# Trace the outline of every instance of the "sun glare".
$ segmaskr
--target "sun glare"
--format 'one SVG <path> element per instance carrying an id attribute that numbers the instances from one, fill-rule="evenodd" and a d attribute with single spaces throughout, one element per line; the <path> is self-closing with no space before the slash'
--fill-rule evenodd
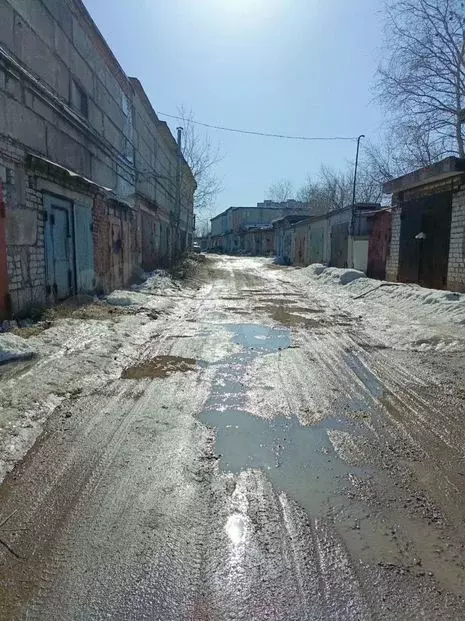
<path id="1" fill-rule="evenodd" d="M 240 17 L 255 17 L 266 11 L 271 3 L 270 0 L 208 0 L 204 3 L 208 5 L 209 9 L 215 12 L 218 18 L 225 17 L 233 18 Z"/>

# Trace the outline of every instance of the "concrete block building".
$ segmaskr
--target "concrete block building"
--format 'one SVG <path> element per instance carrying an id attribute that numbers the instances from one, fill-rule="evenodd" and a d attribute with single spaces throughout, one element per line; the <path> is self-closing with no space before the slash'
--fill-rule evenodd
<path id="1" fill-rule="evenodd" d="M 142 267 L 146 269 L 171 263 L 192 240 L 194 179 L 167 125 L 159 120 L 138 80 L 126 75 L 80 0 L 0 0 L 0 181 L 2 188 L 0 216 L 0 312 L 22 313 L 32 306 L 43 306 L 80 292 L 103 291 L 127 284 Z M 2 265 L 6 265 L 6 277 L 2 276 Z"/>
<path id="2" fill-rule="evenodd" d="M 309 214 L 309 204 L 293 200 L 276 203 L 268 200 L 251 207 L 231 207 L 211 219 L 210 250 L 220 250 L 227 253 L 274 254 L 276 250 L 272 223 L 281 217 L 292 215 L 301 215 L 305 216 Z"/>

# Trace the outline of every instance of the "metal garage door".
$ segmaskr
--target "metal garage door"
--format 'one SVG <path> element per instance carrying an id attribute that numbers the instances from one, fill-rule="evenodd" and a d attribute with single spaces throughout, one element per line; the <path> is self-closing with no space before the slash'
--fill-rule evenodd
<path id="1" fill-rule="evenodd" d="M 47 287 L 47 293 L 53 295 L 55 299 L 62 300 L 72 295 L 74 288 L 74 255 L 73 242 L 72 203 L 67 201 L 49 196 L 45 198 L 46 216 L 46 233 L 45 237 L 46 245 Z"/>
<path id="2" fill-rule="evenodd" d="M 334 267 L 344 268 L 348 266 L 348 222 L 332 226 L 331 231 L 331 260 L 330 265 Z"/>
<path id="3" fill-rule="evenodd" d="M 56 300 L 62 300 L 76 293 L 82 293 L 91 292 L 94 288 L 94 260 L 92 222 L 92 208 L 88 206 L 47 195 L 44 199 L 46 217 L 45 238 L 46 260 L 46 274 L 47 294 L 52 296 Z"/>
<path id="4" fill-rule="evenodd" d="M 425 287 L 441 289 L 446 287 L 450 236 L 452 197 L 452 192 L 444 192 L 405 203 L 402 209 L 401 222 L 398 280 L 402 282 L 418 283 Z"/>
<path id="5" fill-rule="evenodd" d="M 92 208 L 75 202 L 74 207 L 74 242 L 75 254 L 76 276 L 76 285 L 78 293 L 87 293 L 93 291 L 95 285 L 94 264 L 94 256 L 92 226 Z"/>

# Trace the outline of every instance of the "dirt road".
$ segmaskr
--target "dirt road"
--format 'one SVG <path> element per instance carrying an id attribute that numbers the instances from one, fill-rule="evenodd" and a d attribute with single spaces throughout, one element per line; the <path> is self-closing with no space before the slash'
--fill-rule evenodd
<path id="1" fill-rule="evenodd" d="M 263 259 L 208 257 L 197 275 L 196 288 L 178 292 L 162 314 L 145 318 L 143 338 L 134 333 L 138 324 L 127 324 L 127 346 L 104 361 L 106 368 L 99 381 L 60 400 L 38 441 L 0 487 L 0 602 L 2 619 L 143 619 L 208 621 L 243 620 L 463 619 L 465 586 L 464 545 L 465 424 L 462 347 L 443 353 L 423 347 L 400 348 L 392 335 L 405 332 L 405 320 L 363 315 L 364 301 L 334 299 L 320 287 L 303 287 L 294 270 L 274 267 Z M 19 391 L 35 372 L 34 366 L 12 372 Z"/>

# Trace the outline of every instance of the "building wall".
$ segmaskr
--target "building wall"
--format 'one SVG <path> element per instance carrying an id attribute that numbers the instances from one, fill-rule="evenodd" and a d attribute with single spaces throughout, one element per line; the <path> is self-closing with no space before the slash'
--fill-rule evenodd
<path id="1" fill-rule="evenodd" d="M 6 234 L 6 206 L 4 196 L 4 181 L 0 176 L 0 319 L 6 318 L 10 307 L 10 301 L 8 293 L 8 276 L 7 257 Z"/>
<path id="2" fill-rule="evenodd" d="M 449 290 L 465 292 L 465 188 L 462 186 L 458 191 L 454 193 L 452 200 L 452 214 L 449 257 L 447 282 L 447 286 Z"/>
<path id="3" fill-rule="evenodd" d="M 0 140 L 0 177 L 3 181 L 5 204 L 5 233 L 7 252 L 7 268 L 9 300 L 12 309 L 44 305 L 46 300 L 45 293 L 44 217 L 43 212 L 42 194 L 32 187 L 28 187 L 28 181 L 25 175 L 24 168 L 18 162 L 20 152 L 11 148 L 1 150 L 2 142 Z"/>
<path id="4" fill-rule="evenodd" d="M 12 137 L 24 146 L 102 185 L 116 190 L 119 194 L 129 196 L 134 188 L 131 89 L 128 80 L 96 32 L 81 2 L 58 3 L 54 0 L 3 0 L 0 24 L 0 39 L 7 49 L 8 58 L 1 54 L 0 93 L 0 133 Z M 78 110 L 72 93 L 73 84 L 77 84 L 86 101 L 86 111 Z"/>
<path id="5" fill-rule="evenodd" d="M 178 155 L 176 141 L 165 123 L 159 121 L 138 81 L 127 77 L 92 21 L 81 0 L 0 0 L 0 178 L 4 183 L 8 286 L 13 313 L 22 312 L 31 307 L 53 302 L 47 290 L 47 225 L 44 220 L 46 184 L 53 185 L 53 195 L 70 201 L 74 226 L 78 226 L 75 205 L 84 203 L 92 208 L 95 227 L 88 250 L 94 256 L 96 288 L 105 291 L 126 284 L 139 269 L 142 260 L 141 203 L 137 195 L 145 193 L 157 221 L 160 241 L 171 249 L 169 261 L 174 260 L 192 237 L 194 179 L 186 163 L 182 160 L 180 179 L 180 206 L 177 200 L 176 189 Z M 37 170 L 29 168 L 29 153 L 60 165 Z M 72 172 L 60 171 L 60 166 Z"/>
<path id="6" fill-rule="evenodd" d="M 287 215 L 296 214 L 308 214 L 309 208 L 308 204 L 295 201 L 288 201 L 281 203 L 275 203 L 271 201 L 266 201 L 263 203 L 258 203 L 257 206 L 249 207 L 231 207 L 211 220 L 211 227 L 212 235 L 221 235 L 233 230 L 238 231 L 243 227 L 249 225 L 271 225 L 273 221 Z"/>
<path id="7" fill-rule="evenodd" d="M 195 181 L 189 168 L 183 158 L 179 158 L 177 143 L 166 124 L 160 121 L 147 98 L 139 81 L 134 78 L 129 78 L 135 90 L 134 98 L 135 136 L 137 179 L 136 188 L 138 197 L 145 212 L 151 211 L 157 224 L 152 223 L 153 230 L 158 232 L 161 228 L 160 241 L 162 247 L 158 252 L 153 247 L 152 256 L 158 254 L 163 257 L 163 262 L 165 266 L 191 242 L 194 223 L 193 198 L 196 187 Z M 181 164 L 180 171 L 180 204 L 178 210 L 177 199 L 177 179 L 178 160 Z M 149 253 L 145 252 L 144 269 L 152 269 L 156 264 L 149 265 L 147 258 Z M 147 240 L 146 234 L 144 248 L 147 249 L 147 245 L 154 245 L 153 240 Z M 171 258 L 166 256 L 166 245 L 170 247 Z M 148 222 L 148 214 L 143 218 Z M 167 233 L 166 226 L 170 229 Z M 178 242 L 174 243 L 177 236 Z"/>

